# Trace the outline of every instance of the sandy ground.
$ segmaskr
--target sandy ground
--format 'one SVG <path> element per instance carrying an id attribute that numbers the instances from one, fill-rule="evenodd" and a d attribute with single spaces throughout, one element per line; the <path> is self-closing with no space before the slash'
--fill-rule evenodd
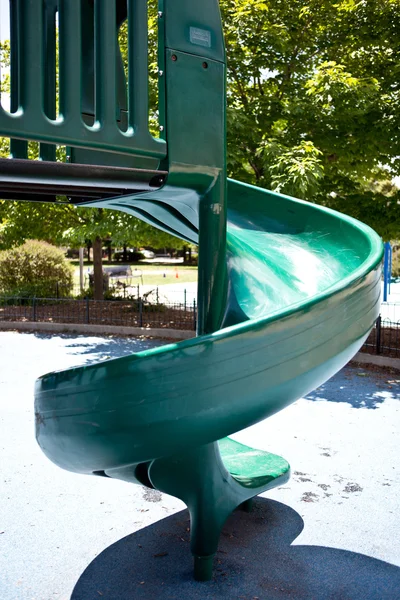
<path id="1" fill-rule="evenodd" d="M 320 388 L 268 420 L 234 436 L 242 442 L 283 455 L 292 464 L 292 478 L 289 483 L 257 500 L 252 514 L 237 512 L 227 522 L 221 540 L 213 581 L 204 584 L 192 581 L 187 512 L 180 501 L 159 493 L 119 481 L 78 475 L 60 470 L 46 459 L 35 442 L 33 428 L 33 385 L 36 377 L 48 371 L 123 355 L 161 342 L 127 339 L 0 332 L 0 600 L 58 600 L 205 599 L 376 600 L 400 598 L 399 438 L 400 410 L 400 375 L 349 366 Z"/>

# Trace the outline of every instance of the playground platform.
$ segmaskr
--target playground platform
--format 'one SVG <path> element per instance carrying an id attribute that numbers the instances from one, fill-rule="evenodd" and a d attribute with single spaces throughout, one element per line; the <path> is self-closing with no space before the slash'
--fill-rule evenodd
<path id="1" fill-rule="evenodd" d="M 129 354 L 161 342 L 130 339 L 0 332 L 0 399 L 1 480 L 0 509 L 0 597 L 4 600 L 74 600 L 191 599 L 300 600 L 308 599 L 395 600 L 400 588 L 400 536 L 399 509 L 400 473 L 398 462 L 400 375 L 389 371 L 347 367 L 311 394 L 266 421 L 234 436 L 239 441 L 284 455 L 292 464 L 292 478 L 287 484 L 256 499 L 253 513 L 236 512 L 228 521 L 222 535 L 213 580 L 204 584 L 193 581 L 189 542 L 189 518 L 183 504 L 175 498 L 120 481 L 84 476 L 62 471 L 45 458 L 34 440 L 32 395 L 34 381 L 42 372 Z"/>

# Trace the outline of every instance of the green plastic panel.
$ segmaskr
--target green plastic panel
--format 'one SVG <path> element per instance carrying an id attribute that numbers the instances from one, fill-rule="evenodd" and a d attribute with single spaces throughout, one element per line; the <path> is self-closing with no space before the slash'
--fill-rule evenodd
<path id="1" fill-rule="evenodd" d="M 285 475 L 291 470 L 288 462 L 280 456 L 264 451 L 255 449 L 235 441 L 228 437 L 219 441 L 219 448 L 223 464 L 232 477 L 242 485 L 249 488 L 258 488 L 266 486 L 275 480 Z"/>
<path id="2" fill-rule="evenodd" d="M 225 62 L 225 50 L 218 2 L 214 0 L 203 0 L 199 2 L 189 2 L 185 0 L 164 0 L 163 4 L 165 13 L 166 29 L 166 47 L 190 54 Z"/>
<path id="3" fill-rule="evenodd" d="M 129 73 L 128 130 L 123 132 L 119 126 L 120 108 L 117 98 L 117 77 L 121 67 L 117 36 L 117 10 L 126 0 L 96 0 L 95 4 L 87 0 L 15 0 L 11 11 L 12 61 L 12 115 L 0 107 L 0 132 L 5 136 L 117 153 L 124 155 L 138 155 L 161 159 L 166 156 L 166 142 L 150 136 L 148 125 L 147 0 L 128 0 L 128 11 L 132 21 L 129 30 L 129 54 L 131 58 Z M 60 114 L 55 120 L 55 69 L 56 55 L 54 22 L 57 5 L 59 25 L 59 67 L 60 73 L 59 92 Z M 91 104 L 90 95 L 94 98 L 94 123 L 89 125 L 82 116 Z M 25 158 L 20 148 L 17 158 Z M 92 46 L 87 42 L 92 38 Z"/>
<path id="4" fill-rule="evenodd" d="M 211 174 L 224 167 L 225 145 L 225 122 L 221 117 L 225 112 L 225 65 L 213 60 L 204 61 L 204 58 L 167 49 L 166 54 L 166 71 L 168 95 L 168 118 L 167 125 L 169 133 L 168 140 L 169 153 L 173 161 L 179 164 L 201 165 L 202 169 L 207 166 Z M 184 86 L 188 93 L 183 93 Z"/>
<path id="5" fill-rule="evenodd" d="M 38 415 L 38 440 L 46 454 L 64 468 L 85 472 L 110 469 L 184 451 L 188 447 L 209 443 L 268 417 L 318 386 L 346 363 L 363 343 L 379 313 L 382 246 L 379 237 L 367 227 L 349 218 L 320 207 L 230 181 L 229 192 L 228 260 L 230 277 L 230 294 L 225 310 L 227 320 L 237 323 L 212 334 L 116 360 L 48 375 L 37 381 L 36 408 Z M 274 241 L 274 252 L 268 250 L 269 239 Z"/>
<path id="6" fill-rule="evenodd" d="M 35 394 L 36 434 L 41 448 L 52 461 L 67 470 L 121 479 L 150 486 L 182 499 L 189 508 L 191 519 L 191 550 L 194 557 L 194 575 L 197 580 L 209 580 L 221 529 L 230 512 L 256 495 L 286 482 L 290 474 L 289 465 L 283 458 L 236 444 L 221 438 L 267 418 L 309 392 L 330 377 L 352 357 L 365 340 L 379 313 L 382 243 L 372 230 L 352 219 L 320 207 L 233 181 L 228 181 L 228 222 L 226 259 L 229 281 L 226 303 L 221 307 L 226 327 L 215 333 L 126 357 L 46 375 L 37 381 Z"/>

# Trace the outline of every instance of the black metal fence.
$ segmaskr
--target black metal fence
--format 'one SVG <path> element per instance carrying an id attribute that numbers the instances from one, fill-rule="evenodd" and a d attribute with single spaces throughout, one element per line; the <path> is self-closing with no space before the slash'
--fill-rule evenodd
<path id="1" fill-rule="evenodd" d="M 197 290 L 185 289 L 163 291 L 164 286 L 144 285 L 137 282 L 129 278 L 121 278 L 117 279 L 113 278 L 108 280 L 104 290 L 105 300 L 125 300 L 134 301 L 143 298 L 145 302 L 156 303 L 163 303 L 182 304 L 193 305 L 193 300 L 197 299 Z M 46 286 L 46 294 L 41 293 L 41 289 L 30 286 L 28 293 L 24 290 L 12 293 L 12 297 L 24 298 L 28 298 L 67 299 L 78 299 L 93 298 L 93 286 L 86 280 L 85 285 L 82 289 L 78 283 L 71 286 L 66 286 L 57 282 Z M 0 299 L 4 294 L 0 293 Z"/>
<path id="2" fill-rule="evenodd" d="M 393 357 L 400 357 L 400 321 L 394 321 L 388 318 L 383 318 L 379 316 L 367 340 L 361 350 L 370 354 L 374 354 Z"/>
<path id="3" fill-rule="evenodd" d="M 196 330 L 197 311 L 196 300 L 184 303 L 151 303 L 141 298 L 134 300 L 105 300 L 101 301 L 88 299 L 54 298 L 32 298 L 6 297 L 2 296 L 0 300 L 0 321 L 23 321 L 84 324 L 116 325 L 121 326 L 155 328 L 165 328 L 183 330 Z"/>
<path id="4" fill-rule="evenodd" d="M 196 330 L 197 308 L 196 299 L 187 297 L 184 293 L 183 301 L 171 302 L 168 298 L 164 299 L 157 288 L 139 297 L 139 288 L 137 298 L 106 300 L 99 301 L 86 298 L 82 299 L 68 298 L 28 298 L 0 296 L 0 321 L 24 321 L 61 323 L 111 325 L 135 327 L 156 328 L 165 328 L 183 330 Z M 400 357 L 400 320 L 393 320 L 387 317 L 379 316 L 372 331 L 361 350 L 367 353 L 395 357 Z M 396 317 L 396 309 L 399 305 L 390 305 L 386 303 L 382 307 L 383 314 L 389 314 Z"/>
<path id="5" fill-rule="evenodd" d="M 157 294 L 162 298 L 162 286 L 158 286 L 144 285 L 136 280 L 126 277 L 112 278 L 105 280 L 104 291 L 104 295 L 117 299 L 138 299 L 143 295 L 143 291 L 151 290 L 154 296 Z M 12 293 L 19 296 L 24 295 L 31 297 L 34 296 L 38 298 L 45 296 L 49 298 L 75 298 L 93 297 L 93 284 L 90 279 L 86 278 L 83 287 L 76 283 L 67 286 L 57 282 L 51 285 L 47 284 L 45 294 L 42 293 L 40 286 L 30 286 L 28 293 L 24 290 Z M 174 291 L 169 291 L 169 295 L 174 295 Z"/>

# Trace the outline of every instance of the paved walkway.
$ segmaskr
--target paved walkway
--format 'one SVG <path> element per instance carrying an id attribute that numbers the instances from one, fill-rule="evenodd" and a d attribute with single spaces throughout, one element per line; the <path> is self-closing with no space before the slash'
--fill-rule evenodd
<path id="1" fill-rule="evenodd" d="M 36 377 L 48 371 L 122 355 L 158 343 L 127 339 L 0 332 L 0 441 L 1 463 L 0 496 L 0 600 L 107 600 L 158 599 L 325 600 L 395 600 L 400 597 L 400 487 L 399 460 L 400 376 L 348 368 L 311 394 L 270 419 L 235 436 L 241 441 L 282 454 L 292 463 L 292 480 L 285 486 L 258 499 L 253 514 L 236 513 L 228 520 L 222 536 L 214 580 L 204 584 L 193 582 L 188 544 L 188 516 L 182 503 L 174 498 L 119 481 L 112 481 L 65 472 L 50 463 L 36 445 L 33 432 L 33 385 Z"/>

